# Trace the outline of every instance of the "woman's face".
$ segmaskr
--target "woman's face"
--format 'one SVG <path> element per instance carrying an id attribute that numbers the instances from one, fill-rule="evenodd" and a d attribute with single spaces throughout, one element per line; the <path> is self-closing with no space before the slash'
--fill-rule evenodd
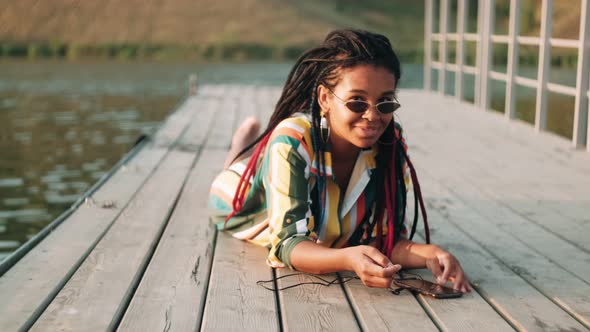
<path id="1" fill-rule="evenodd" d="M 346 154 L 349 150 L 351 154 L 358 152 L 359 148 L 366 148 L 375 144 L 393 118 L 393 113 L 383 114 L 376 110 L 375 105 L 380 102 L 393 100 L 396 84 L 394 75 L 384 68 L 371 65 L 359 65 L 354 67 L 341 70 L 338 84 L 332 89 L 333 94 L 324 86 L 319 87 L 318 95 L 321 109 L 325 113 L 330 129 L 330 138 L 334 153 Z M 341 100 L 345 101 L 352 100 L 362 100 L 369 103 L 370 107 L 363 113 L 355 113 L 348 109 Z"/>

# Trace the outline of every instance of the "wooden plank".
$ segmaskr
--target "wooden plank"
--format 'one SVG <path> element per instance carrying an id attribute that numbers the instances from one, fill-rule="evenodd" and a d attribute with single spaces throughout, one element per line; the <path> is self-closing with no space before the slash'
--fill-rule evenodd
<path id="1" fill-rule="evenodd" d="M 576 264 L 580 260 L 590 260 L 590 255 L 585 252 L 579 252 L 579 247 L 548 231 L 539 227 L 528 220 L 519 216 L 512 211 L 496 201 L 505 201 L 511 198 L 511 192 L 530 192 L 540 198 L 538 191 L 531 191 L 528 183 L 545 182 L 543 188 L 553 195 L 560 194 L 552 183 L 556 181 L 583 182 L 575 177 L 570 177 L 562 174 L 564 166 L 554 168 L 550 166 L 542 169 L 533 169 L 524 174 L 522 170 L 527 168 L 527 160 L 519 159 L 509 147 L 503 147 L 501 151 L 493 144 L 479 144 L 475 141 L 482 136 L 472 136 L 468 141 L 460 136 L 467 134 L 459 131 L 442 135 L 442 130 L 430 130 L 428 135 L 423 136 L 425 143 L 442 143 L 442 151 L 432 145 L 433 150 L 441 154 L 437 157 L 430 154 L 423 164 L 428 165 L 434 163 L 436 159 L 442 159 L 446 152 L 451 153 L 450 149 L 446 149 L 445 140 L 460 142 L 462 151 L 477 151 L 477 158 L 459 157 L 461 162 L 450 164 L 451 167 L 438 167 L 437 178 L 448 179 L 451 185 L 463 188 L 471 182 L 469 193 L 461 192 L 472 199 L 481 199 L 473 204 L 482 213 L 488 215 L 490 220 L 499 220 L 495 223 L 508 234 L 529 234 L 532 230 L 536 236 L 528 236 L 518 239 L 534 250 L 555 262 L 564 269 L 571 272 L 583 280 L 590 281 L 590 266 L 586 264 Z M 586 196 L 590 194 L 590 189 L 585 188 Z M 506 187 L 510 187 L 510 192 L 506 193 Z M 502 172 L 494 172 L 489 170 L 502 170 Z M 485 204 L 480 202 L 482 198 L 486 200 Z M 456 145 L 451 147 L 456 150 Z M 497 157 L 502 153 L 502 158 Z"/>
<path id="2" fill-rule="evenodd" d="M 319 285 L 300 285 L 292 288 L 279 291 L 279 302 L 283 329 L 287 331 L 347 331 L 360 330 L 354 317 L 353 310 L 347 300 L 346 295 L 340 285 L 325 286 Z M 318 280 L 306 274 L 295 272 L 284 268 L 276 270 L 278 279 L 277 284 L 279 289 L 289 286 L 307 282 L 317 282 Z M 321 276 L 328 280 L 336 279 L 336 274 L 327 274 Z M 295 273 L 295 275 L 288 277 L 284 276 Z"/>
<path id="3" fill-rule="evenodd" d="M 590 77 L 590 5 L 588 0 L 581 0 L 579 39 L 577 49 L 578 49 L 577 66 L 575 103 L 574 110 L 574 118 L 572 140 L 573 145 L 577 147 L 586 145 L 586 150 L 590 153 L 590 130 L 588 112 L 590 106 L 588 94 Z"/>
<path id="4" fill-rule="evenodd" d="M 585 330 L 583 326 L 523 279 L 509 267 L 450 222 L 451 221 L 470 223 L 473 218 L 482 218 L 471 208 L 465 207 L 458 211 L 450 210 L 448 206 L 458 204 L 457 199 L 445 187 L 429 176 L 421 176 L 422 184 L 429 189 L 425 198 L 429 204 L 430 229 L 435 243 L 450 251 L 457 257 L 479 296 L 483 298 L 513 327 L 518 330 L 537 330 L 541 328 L 548 330 Z M 466 315 L 468 321 L 464 324 L 477 324 L 478 318 Z"/>
<path id="5" fill-rule="evenodd" d="M 202 319 L 214 250 L 215 230 L 208 222 L 209 216 L 207 201 L 210 184 L 221 169 L 226 155 L 226 147 L 230 142 L 234 122 L 231 118 L 237 114 L 233 109 L 228 113 L 218 96 L 231 96 L 239 92 L 227 91 L 225 87 L 216 86 L 210 90 L 207 112 L 213 112 L 212 126 L 200 121 L 201 128 L 193 127 L 185 135 L 193 140 L 191 144 L 200 144 L 205 143 L 205 147 L 193 169 L 174 212 L 134 297 L 120 325 L 119 330 L 173 329 L 184 330 L 200 326 Z M 193 133 L 206 131 L 207 138 L 203 143 L 203 137 Z"/>
<path id="6" fill-rule="evenodd" d="M 225 158 L 226 151 L 205 148 L 192 171 L 158 246 L 119 327 L 120 331 L 175 330 L 181 331 L 193 330 L 199 326 L 205 301 L 214 247 L 215 231 L 208 221 L 207 199 L 210 183 L 218 173 Z"/>
<path id="7" fill-rule="evenodd" d="M 220 101 L 218 108 L 218 113 L 215 118 L 212 127 L 209 132 L 208 137 L 208 147 L 216 149 L 221 149 L 226 151 L 229 149 L 238 107 L 236 100 L 232 98 L 228 98 Z"/>
<path id="8" fill-rule="evenodd" d="M 561 268 L 552 261 L 523 243 L 520 238 L 508 231 L 497 226 L 503 221 L 493 216 L 480 212 L 481 206 L 490 203 L 474 196 L 474 192 L 466 190 L 465 186 L 460 185 L 458 181 L 445 184 L 456 199 L 456 204 L 447 204 L 446 210 L 454 216 L 452 223 L 463 232 L 476 241 L 484 248 L 521 276 L 521 277 L 585 326 L 590 329 L 590 299 L 587 294 L 590 294 L 590 285 L 581 279 Z M 529 237 L 537 236 L 537 230 L 524 233 Z M 476 214 L 466 218 L 460 218 L 471 210 Z M 423 178 L 432 171 L 422 170 L 421 173 Z M 441 175 L 430 175 L 435 178 Z M 575 251 L 572 255 L 578 255 Z"/>
<path id="9" fill-rule="evenodd" d="M 107 233 L 33 326 L 32 330 L 43 331 L 68 330 L 73 331 L 86 330 L 110 330 L 116 327 L 133 293 L 158 241 L 184 181 L 194 159 L 194 154 L 174 151 L 171 152 L 131 203 L 123 212 Z"/>
<path id="10" fill-rule="evenodd" d="M 590 224 L 584 224 L 583 222 L 587 216 L 587 211 L 577 211 L 572 206 L 570 202 L 566 200 L 562 201 L 554 201 L 554 206 L 548 206 L 551 201 L 539 200 L 530 200 L 530 193 L 525 193 L 518 191 L 512 191 L 509 197 L 502 197 L 498 189 L 486 188 L 481 188 L 489 198 L 523 218 L 533 223 L 581 250 L 590 253 L 590 244 L 587 240 L 587 235 L 590 231 Z M 585 206 L 590 206 L 590 201 L 587 201 Z M 579 215 L 573 215 L 577 212 Z"/>
<path id="11" fill-rule="evenodd" d="M 417 297 L 424 309 L 432 318 L 441 331 L 513 331 L 513 328 L 476 292 L 471 292 L 458 299 L 435 299 L 429 296 L 419 294 Z M 413 270 L 412 272 L 420 276 L 426 280 L 432 281 L 430 272 L 425 270 Z"/>
<path id="12" fill-rule="evenodd" d="M 275 293 L 257 285 L 256 281 L 273 279 L 272 269 L 266 265 L 265 259 L 268 254 L 268 249 L 236 239 L 225 233 L 220 233 L 217 238 L 215 253 L 201 330 L 208 331 L 265 331 L 280 330 Z"/>
<path id="13" fill-rule="evenodd" d="M 198 97 L 193 96 L 184 101 L 177 111 L 173 112 L 167 119 L 165 123 L 160 127 L 154 136 L 154 144 L 161 147 L 168 147 L 176 142 L 178 138 L 187 127 L 196 109 L 189 107 L 194 99 Z"/>
<path id="14" fill-rule="evenodd" d="M 191 98 L 187 103 L 187 107 L 197 110 L 193 114 L 188 127 L 184 132 L 175 147 L 177 149 L 190 152 L 197 152 L 202 146 L 205 143 L 208 132 L 212 125 L 216 111 L 218 111 L 219 103 L 219 99 L 217 98 L 197 97 L 199 98 Z"/>
<path id="15" fill-rule="evenodd" d="M 350 300 L 352 306 L 357 314 L 358 319 L 363 331 L 438 331 L 436 326 L 425 312 L 414 296 L 408 292 L 401 292 L 400 295 L 395 295 L 386 289 L 372 288 L 366 287 L 358 278 L 345 283 L 344 286 Z M 344 273 L 343 276 L 354 275 L 353 273 Z"/>
<path id="16" fill-rule="evenodd" d="M 490 199 L 483 186 L 480 186 L 475 183 L 471 184 L 472 179 L 463 176 L 460 184 L 456 182 L 452 184 L 460 192 L 463 197 L 469 198 L 470 206 L 489 220 L 495 220 L 495 225 L 498 229 L 503 230 L 506 235 L 524 244 L 532 250 L 552 261 L 554 265 L 568 271 L 574 275 L 590 284 L 590 264 L 578 264 L 582 261 L 590 262 L 590 254 L 582 251 L 571 243 L 540 227 L 503 206 L 497 203 L 494 199 Z M 495 197 L 502 197 L 501 192 L 496 192 Z"/>
<path id="17" fill-rule="evenodd" d="M 518 239 L 534 250 L 552 260 L 559 266 L 573 273 L 583 280 L 588 281 L 588 275 L 590 268 L 585 264 L 576 264 L 580 260 L 590 260 L 590 255 L 586 252 L 580 251 L 580 247 L 575 241 L 570 241 L 559 235 L 562 229 L 574 222 L 561 219 L 561 223 L 552 225 L 553 232 L 541 227 L 530 218 L 525 218 L 517 214 L 505 205 L 514 198 L 514 193 L 530 191 L 530 186 L 504 183 L 497 174 L 491 173 L 486 174 L 487 181 L 483 182 L 480 178 L 482 174 L 481 168 L 486 166 L 479 163 L 472 164 L 465 160 L 458 165 L 454 164 L 452 169 L 438 168 L 437 178 L 444 178 L 450 186 L 461 188 L 461 193 L 474 201 L 473 206 L 482 213 L 488 215 L 490 220 L 497 220 L 496 225 L 508 234 L 528 234 L 534 231 L 534 236 L 523 236 Z M 479 156 L 488 167 L 495 168 L 490 161 L 485 160 L 485 154 L 480 152 Z M 433 158 L 427 158 L 423 164 L 429 164 L 433 162 Z M 512 193 L 505 194 L 505 189 L 509 185 Z M 470 188 L 466 193 L 466 185 Z M 572 255 L 575 251 L 576 255 Z"/>

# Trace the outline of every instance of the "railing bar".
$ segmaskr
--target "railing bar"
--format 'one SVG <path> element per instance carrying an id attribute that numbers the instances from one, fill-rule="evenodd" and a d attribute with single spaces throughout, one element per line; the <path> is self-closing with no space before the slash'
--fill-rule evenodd
<path id="1" fill-rule="evenodd" d="M 432 62 L 432 45 L 434 38 L 434 34 L 432 34 L 433 23 L 433 0 L 425 0 L 425 32 L 424 55 L 424 80 L 423 84 L 425 90 L 430 91 L 432 87 L 431 86 L 431 80 Z"/>
<path id="2" fill-rule="evenodd" d="M 532 79 L 520 76 L 516 76 L 515 78 L 514 76 L 514 82 L 518 84 L 523 86 L 532 88 L 536 88 L 538 84 L 536 79 Z"/>
<path id="3" fill-rule="evenodd" d="M 510 40 L 510 36 L 506 35 L 493 35 L 489 38 L 491 38 L 492 42 L 497 43 L 507 44 Z"/>
<path id="4" fill-rule="evenodd" d="M 502 81 L 507 82 L 508 78 L 508 76 L 507 74 L 494 71 L 490 71 L 489 73 L 489 77 L 492 79 Z"/>
<path id="5" fill-rule="evenodd" d="M 482 42 L 481 49 L 481 64 L 480 68 L 481 72 L 480 87 L 480 101 L 479 105 L 485 110 L 489 110 L 491 101 L 490 94 L 490 86 L 489 77 L 491 64 L 492 46 L 490 35 L 491 36 L 494 30 L 495 10 L 495 0 L 480 0 L 480 6 L 478 9 L 480 12 L 483 7 L 483 13 L 488 13 L 488 15 L 482 14 L 482 33 L 481 38 Z"/>
<path id="6" fill-rule="evenodd" d="M 550 45 L 553 47 L 573 48 L 577 49 L 580 45 L 579 40 L 569 39 L 563 39 L 551 38 L 550 41 Z"/>
<path id="7" fill-rule="evenodd" d="M 519 36 L 518 36 L 517 39 L 518 43 L 522 45 L 526 45 L 537 46 L 540 44 L 540 38 L 538 37 Z"/>
<path id="8" fill-rule="evenodd" d="M 456 47 L 456 61 L 458 69 L 455 75 L 455 95 L 458 100 L 462 100 L 464 95 L 463 90 L 463 67 L 465 60 L 465 45 L 464 38 L 466 21 L 467 5 L 467 0 L 458 0 L 457 23 L 457 29 L 458 39 Z"/>
<path id="9" fill-rule="evenodd" d="M 450 33 L 446 35 L 446 40 L 453 41 L 457 41 L 459 38 L 458 34 L 456 33 Z"/>
<path id="10" fill-rule="evenodd" d="M 575 107 L 574 110 L 574 124 L 572 140 L 574 146 L 578 147 L 586 144 L 586 150 L 590 152 L 590 142 L 587 137 L 590 137 L 590 118 L 588 115 L 590 112 L 590 93 L 589 89 L 590 71 L 590 7 L 589 0 L 581 0 L 580 23 L 580 28 L 578 46 L 578 61 L 576 81 Z"/>
<path id="11" fill-rule="evenodd" d="M 509 119 L 514 119 L 515 117 L 516 94 L 514 82 L 514 78 L 518 71 L 518 62 L 519 46 L 517 42 L 517 37 L 519 34 L 519 16 L 520 0 L 511 0 L 510 5 L 509 30 L 508 50 L 507 75 L 505 101 L 505 116 Z"/>
<path id="12" fill-rule="evenodd" d="M 439 92 L 444 95 L 445 91 L 446 79 L 445 67 L 447 60 L 447 40 L 446 35 L 448 31 L 448 20 L 449 4 L 449 0 L 440 0 L 439 7 L 440 13 L 439 26 L 439 30 L 443 39 L 439 43 L 439 60 L 443 66 L 439 72 L 438 79 L 439 79 L 438 86 Z"/>
<path id="13" fill-rule="evenodd" d="M 445 69 L 449 71 L 452 71 L 456 73 L 459 71 L 459 66 L 456 64 L 448 63 L 445 65 Z"/>
<path id="14" fill-rule="evenodd" d="M 550 62 L 550 45 L 549 41 L 551 36 L 552 24 L 553 0 L 543 0 L 542 5 L 541 25 L 539 51 L 539 58 L 537 90 L 536 101 L 535 124 L 535 128 L 538 132 L 547 128 L 547 85 Z"/>
<path id="15" fill-rule="evenodd" d="M 576 93 L 576 88 L 574 87 L 553 83 L 548 82 L 547 85 L 547 90 L 553 92 L 575 97 Z"/>
<path id="16" fill-rule="evenodd" d="M 463 66 L 463 71 L 466 73 L 470 74 L 477 75 L 477 68 L 472 66 Z"/>

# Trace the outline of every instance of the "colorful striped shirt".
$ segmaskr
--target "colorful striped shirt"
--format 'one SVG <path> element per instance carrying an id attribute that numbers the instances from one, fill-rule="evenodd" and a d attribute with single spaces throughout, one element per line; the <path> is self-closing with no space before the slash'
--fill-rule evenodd
<path id="1" fill-rule="evenodd" d="M 377 181 L 383 181 L 377 177 L 376 166 L 377 146 L 361 150 L 354 166 L 347 189 L 342 195 L 341 190 L 332 171 L 332 156 L 328 148 L 324 155 L 327 184 L 323 222 L 317 223 L 312 212 L 316 203 L 314 191 L 319 168 L 311 142 L 311 122 L 308 114 L 298 113 L 293 117 L 283 120 L 274 130 L 259 164 L 259 168 L 251 182 L 243 210 L 227 222 L 226 229 L 232 232 L 234 237 L 271 248 L 266 262 L 273 267 L 291 266 L 290 255 L 293 248 L 302 241 L 313 241 L 326 247 L 339 248 L 355 245 L 372 243 L 376 236 L 376 227 L 370 228 L 375 214 L 376 200 L 383 197 L 377 197 Z M 210 204 L 212 217 L 219 229 L 223 229 L 223 220 L 231 211 L 232 202 L 239 179 L 245 168 L 246 160 L 233 165 L 218 176 L 211 186 Z M 402 236 L 407 238 L 407 229 L 404 222 L 396 226 Z M 404 164 L 404 181 L 408 189 L 410 181 L 409 172 Z M 383 232 L 387 232 L 387 221 L 382 219 Z M 406 152 L 408 146 L 402 141 Z"/>

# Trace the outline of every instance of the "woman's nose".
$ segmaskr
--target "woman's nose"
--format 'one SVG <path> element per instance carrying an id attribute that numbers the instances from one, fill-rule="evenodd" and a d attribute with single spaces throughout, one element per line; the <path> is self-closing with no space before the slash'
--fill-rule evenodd
<path id="1" fill-rule="evenodd" d="M 375 121 L 379 119 L 380 115 L 380 113 L 373 104 L 370 104 L 368 109 L 364 112 L 362 117 L 367 120 L 370 121 Z"/>

